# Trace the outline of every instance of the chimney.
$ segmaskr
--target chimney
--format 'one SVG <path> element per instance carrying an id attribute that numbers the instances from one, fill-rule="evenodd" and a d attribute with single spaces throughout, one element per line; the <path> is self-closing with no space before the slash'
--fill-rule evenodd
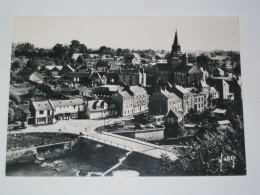
<path id="1" fill-rule="evenodd" d="M 187 67 L 188 63 L 188 56 L 186 52 L 185 57 L 185 64 Z"/>
<path id="2" fill-rule="evenodd" d="M 164 92 L 166 89 L 166 85 L 164 85 L 163 88 Z"/>
<path id="3" fill-rule="evenodd" d="M 128 93 L 130 90 L 130 86 L 126 85 L 125 88 L 125 89 Z"/>

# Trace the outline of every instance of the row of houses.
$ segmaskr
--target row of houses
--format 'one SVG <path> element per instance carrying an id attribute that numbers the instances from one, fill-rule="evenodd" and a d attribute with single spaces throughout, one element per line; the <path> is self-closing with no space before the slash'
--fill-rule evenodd
<path id="1" fill-rule="evenodd" d="M 31 113 L 33 117 L 32 118 L 34 124 L 40 124 L 53 123 L 59 120 L 65 120 L 73 118 L 81 118 L 98 119 L 110 117 L 123 116 L 128 116 L 142 112 L 148 111 L 148 106 L 149 98 L 147 93 L 145 89 L 139 86 L 130 86 L 122 89 L 122 91 L 111 94 L 108 98 L 104 98 L 96 100 L 89 100 L 83 101 L 83 99 L 56 100 L 49 100 L 32 102 L 32 106 Z"/>

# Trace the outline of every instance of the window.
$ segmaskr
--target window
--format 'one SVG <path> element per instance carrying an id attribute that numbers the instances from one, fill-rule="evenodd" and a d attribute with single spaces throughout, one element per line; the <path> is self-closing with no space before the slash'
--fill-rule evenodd
<path id="1" fill-rule="evenodd" d="M 49 111 L 48 109 L 47 114 L 50 115 L 50 110 Z"/>
<path id="2" fill-rule="evenodd" d="M 44 112 L 45 111 L 41 110 L 40 109 L 39 114 L 44 114 Z"/>

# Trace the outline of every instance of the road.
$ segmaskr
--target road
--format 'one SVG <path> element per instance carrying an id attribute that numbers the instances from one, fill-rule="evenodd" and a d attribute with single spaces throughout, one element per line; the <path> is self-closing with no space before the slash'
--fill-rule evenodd
<path id="1" fill-rule="evenodd" d="M 132 118 L 130 117 L 123 117 L 117 118 L 103 120 L 78 119 L 58 121 L 57 123 L 49 125 L 39 126 L 33 126 L 29 125 L 26 129 L 22 130 L 15 131 L 11 131 L 12 134 L 18 133 L 51 132 L 56 132 L 67 133 L 78 134 L 83 133 L 84 135 L 82 137 L 102 143 L 124 149 L 129 151 L 133 151 L 157 158 L 161 158 L 161 155 L 164 154 L 168 156 L 173 160 L 177 160 L 177 155 L 172 152 L 168 151 L 164 148 L 160 146 L 146 142 L 130 138 L 109 133 L 100 133 L 95 131 L 96 128 L 104 125 L 104 121 L 106 125 L 112 124 L 116 121 L 129 120 Z"/>

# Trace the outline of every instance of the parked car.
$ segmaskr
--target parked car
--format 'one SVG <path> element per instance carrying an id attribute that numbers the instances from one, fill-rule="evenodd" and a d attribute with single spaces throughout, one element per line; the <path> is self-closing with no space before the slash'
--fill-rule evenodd
<path id="1" fill-rule="evenodd" d="M 28 128 L 27 127 L 24 122 L 16 121 L 18 122 L 13 123 L 15 124 L 9 125 L 9 128 L 7 129 L 11 130 L 14 129 L 12 130 L 24 129 Z"/>
<path id="2" fill-rule="evenodd" d="M 156 124 L 155 127 L 158 128 L 164 128 L 165 126 L 164 125 L 160 125 Z"/>
<path id="3" fill-rule="evenodd" d="M 124 127 L 125 126 L 125 122 L 123 121 L 119 121 L 114 123 L 114 127 Z"/>
<path id="4" fill-rule="evenodd" d="M 135 128 L 138 129 L 143 129 L 147 126 L 137 123 L 135 123 Z"/>
<path id="5" fill-rule="evenodd" d="M 155 126 L 151 124 L 147 124 L 146 127 L 147 128 L 154 128 Z"/>

